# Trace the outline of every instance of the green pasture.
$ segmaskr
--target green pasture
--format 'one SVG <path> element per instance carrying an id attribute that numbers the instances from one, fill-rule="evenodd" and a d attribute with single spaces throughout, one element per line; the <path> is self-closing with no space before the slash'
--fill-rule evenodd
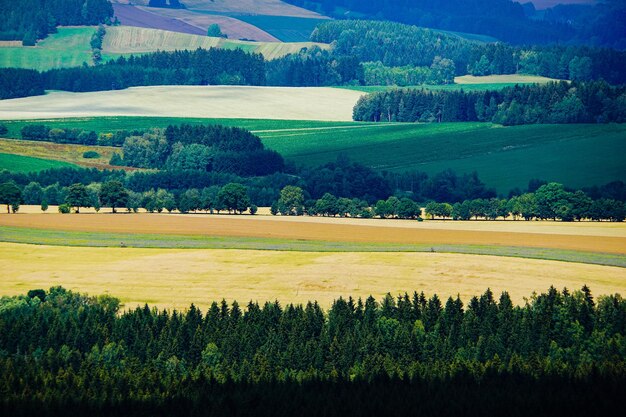
<path id="1" fill-rule="evenodd" d="M 26 173 L 31 172 L 37 172 L 51 168 L 74 167 L 77 166 L 64 162 L 51 160 L 31 157 L 10 154 L 0 153 L 0 171 L 7 169 L 12 172 Z"/>

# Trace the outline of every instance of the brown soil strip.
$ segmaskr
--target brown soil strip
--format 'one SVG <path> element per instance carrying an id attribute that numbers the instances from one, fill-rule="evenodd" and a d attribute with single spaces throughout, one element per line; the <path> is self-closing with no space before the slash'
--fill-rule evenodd
<path id="1" fill-rule="evenodd" d="M 253 217 L 243 217 L 239 218 L 216 216 L 205 216 L 199 217 L 175 215 L 137 214 L 99 214 L 62 215 L 56 214 L 21 214 L 14 215 L 0 214 L 0 225 L 5 226 L 58 230 L 96 232 L 223 236 L 313 240 L 340 242 L 366 242 L 371 243 L 489 245 L 531 247 L 562 249 L 605 253 L 626 254 L 626 238 L 618 237 L 547 234 L 457 230 L 437 230 L 415 227 L 409 228 L 339 224 L 333 224 L 271 220 L 258 220 Z"/>

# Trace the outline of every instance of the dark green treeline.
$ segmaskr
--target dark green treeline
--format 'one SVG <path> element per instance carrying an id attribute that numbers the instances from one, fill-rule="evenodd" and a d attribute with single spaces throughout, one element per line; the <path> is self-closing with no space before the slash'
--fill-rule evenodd
<path id="1" fill-rule="evenodd" d="M 45 415 L 76 410 L 103 413 L 124 411 L 130 415 L 151 415 L 150 410 L 170 410 L 172 414 L 207 415 L 211 413 L 285 415 L 295 412 L 306 415 L 338 415 L 349 411 L 356 416 L 387 411 L 415 414 L 466 415 L 484 412 L 506 412 L 517 416 L 529 412 L 570 410 L 572 415 L 609 408 L 624 394 L 626 378 L 626 302 L 618 295 L 594 298 L 587 287 L 573 292 L 551 288 L 545 293 L 531 296 L 524 306 L 514 306 L 507 292 L 496 296 L 489 290 L 465 304 L 458 298 L 441 299 L 416 293 L 367 300 L 337 299 L 326 314 L 317 303 L 282 306 L 278 303 L 213 303 L 205 315 L 193 306 L 183 313 L 141 307 L 119 314 L 119 301 L 108 296 L 88 297 L 55 286 L 48 292 L 33 290 L 26 296 L 0 298 L 0 405 L 13 416 L 37 410 Z"/>

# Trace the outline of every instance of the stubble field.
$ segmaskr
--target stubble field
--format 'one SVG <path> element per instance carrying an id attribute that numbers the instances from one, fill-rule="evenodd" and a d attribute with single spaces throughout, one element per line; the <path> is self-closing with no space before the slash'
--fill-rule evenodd
<path id="1" fill-rule="evenodd" d="M 260 87 L 236 86 L 158 86 L 156 87 L 136 87 L 123 90 L 86 93 L 52 92 L 47 95 L 8 100 L 3 100 L 0 104 L 0 119 L 20 119 L 66 117 L 112 116 L 116 115 L 139 116 L 230 118 L 302 120 L 352 121 L 352 108 L 363 93 L 354 91 L 330 88 Z"/>
<path id="2" fill-rule="evenodd" d="M 193 303 L 206 311 L 210 302 L 224 298 L 245 303 L 251 299 L 261 302 L 278 300 L 283 304 L 316 300 L 326 307 L 339 296 L 381 296 L 389 291 L 393 294 L 404 292 L 423 291 L 428 294 L 436 293 L 443 297 L 460 295 L 465 301 L 489 287 L 497 294 L 506 289 L 516 303 L 523 303 L 523 298 L 535 291 L 544 291 L 551 285 L 560 288 L 578 289 L 585 284 L 591 287 L 596 295 L 626 292 L 626 268 L 501 257 L 436 253 L 333 253 L 245 250 L 206 250 L 61 247 L 0 243 L 0 266 L 3 271 L 1 295 L 17 295 L 32 289 L 61 285 L 69 289 L 94 294 L 110 294 L 120 298 L 129 308 L 146 303 L 160 307 L 184 309 Z"/>
<path id="3" fill-rule="evenodd" d="M 576 289 L 587 283 L 597 295 L 626 291 L 626 225 L 609 223 L 503 222 L 462 222 L 308 218 L 257 216 L 223 216 L 196 214 L 92 214 L 66 215 L 46 214 L 0 214 L 0 264 L 3 272 L 1 295 L 19 294 L 33 288 L 46 288 L 56 285 L 94 294 L 110 293 L 121 298 L 128 307 L 146 303 L 169 308 L 185 308 L 192 302 L 206 309 L 211 300 L 226 298 L 247 302 L 251 297 L 260 302 L 277 299 L 284 303 L 317 300 L 326 306 L 339 296 L 380 296 L 389 291 L 393 293 L 419 291 L 447 296 L 461 295 L 465 299 L 490 287 L 495 293 L 507 289 L 518 304 L 533 291 L 542 291 L 551 285 Z"/>

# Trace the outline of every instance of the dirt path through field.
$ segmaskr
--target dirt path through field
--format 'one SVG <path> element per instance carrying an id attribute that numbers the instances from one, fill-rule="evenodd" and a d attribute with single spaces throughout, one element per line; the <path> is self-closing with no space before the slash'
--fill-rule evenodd
<path id="1" fill-rule="evenodd" d="M 293 220 L 287 221 L 248 216 L 203 216 L 181 215 L 131 214 L 114 214 L 96 214 L 65 215 L 55 214 L 36 214 L 0 215 L 0 225 L 55 230 L 121 233 L 138 233 L 248 237 L 313 240 L 336 242 L 366 242 L 370 243 L 488 245 L 512 246 L 561 249 L 618 254 L 626 254 L 626 236 L 611 236 L 585 235 L 583 231 L 578 235 L 500 231 L 460 230 L 426 227 L 421 227 L 417 222 L 410 223 L 412 227 L 384 226 L 384 222 L 380 222 L 381 226 L 352 224 L 348 221 L 340 223 L 327 223 Z"/>

